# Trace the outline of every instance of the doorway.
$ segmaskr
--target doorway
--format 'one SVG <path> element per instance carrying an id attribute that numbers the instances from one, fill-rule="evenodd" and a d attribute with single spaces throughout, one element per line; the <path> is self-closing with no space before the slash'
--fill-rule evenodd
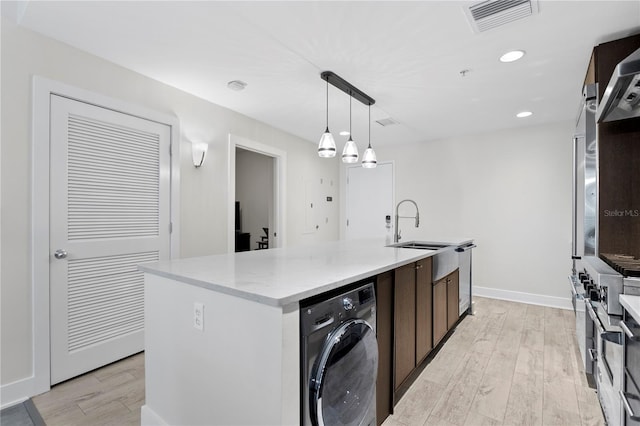
<path id="1" fill-rule="evenodd" d="M 229 134 L 228 151 L 229 166 L 228 227 L 228 253 L 269 248 L 284 247 L 286 239 L 286 230 L 284 225 L 286 221 L 286 152 L 248 139 Z"/>
<path id="2" fill-rule="evenodd" d="M 273 228 L 273 212 L 274 208 L 273 187 L 274 182 L 273 175 L 275 158 L 256 152 L 238 147 L 236 147 L 236 169 L 235 173 L 236 181 L 236 202 L 235 227 L 236 231 L 235 252 L 265 249 L 269 249 L 269 230 Z"/>

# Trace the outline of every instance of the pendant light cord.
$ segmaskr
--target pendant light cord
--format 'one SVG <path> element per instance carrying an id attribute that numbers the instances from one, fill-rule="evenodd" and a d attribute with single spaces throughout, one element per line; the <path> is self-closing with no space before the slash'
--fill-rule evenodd
<path id="1" fill-rule="evenodd" d="M 327 78 L 326 93 L 326 127 L 328 131 L 328 111 L 329 107 L 328 102 L 328 89 L 329 83 Z"/>
<path id="2" fill-rule="evenodd" d="M 351 123 L 352 119 L 352 96 L 350 93 L 350 131 L 349 129 L 350 135 L 350 141 L 352 138 L 352 127 Z"/>
<path id="3" fill-rule="evenodd" d="M 369 139 L 368 148 L 371 148 L 371 117 L 371 104 L 369 104 Z"/>

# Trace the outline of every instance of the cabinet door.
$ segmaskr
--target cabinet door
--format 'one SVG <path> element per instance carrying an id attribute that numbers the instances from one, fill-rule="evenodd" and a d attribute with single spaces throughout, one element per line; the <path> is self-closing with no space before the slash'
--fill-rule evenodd
<path id="1" fill-rule="evenodd" d="M 395 388 L 397 389 L 412 371 L 416 364 L 415 353 L 415 272 L 415 264 L 411 264 L 396 269 L 394 279 L 394 317 L 395 321 L 394 325 L 395 345 Z"/>
<path id="2" fill-rule="evenodd" d="M 431 290 L 432 262 L 431 258 L 419 260 L 416 264 L 416 345 L 416 363 L 418 364 L 425 358 L 432 348 L 432 292 Z"/>
<path id="3" fill-rule="evenodd" d="M 379 356 L 378 365 L 378 376 L 376 388 L 376 412 L 377 424 L 379 425 L 392 413 L 392 386 L 393 368 L 392 364 L 393 346 L 393 336 L 392 332 L 393 322 L 393 274 L 391 271 L 378 275 L 376 286 L 376 303 L 377 307 L 376 328 L 377 335 Z"/>
<path id="4" fill-rule="evenodd" d="M 447 332 L 448 328 L 447 323 L 447 278 L 446 276 L 433 284 L 433 346 L 437 345 Z"/>
<path id="5" fill-rule="evenodd" d="M 459 317 L 459 272 L 460 271 L 456 270 L 447 277 L 447 329 L 451 329 L 455 324 Z"/>

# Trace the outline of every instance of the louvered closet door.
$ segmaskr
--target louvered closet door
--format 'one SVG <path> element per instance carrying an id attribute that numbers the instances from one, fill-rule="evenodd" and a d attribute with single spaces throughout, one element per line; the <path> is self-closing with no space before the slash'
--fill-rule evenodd
<path id="1" fill-rule="evenodd" d="M 51 383 L 57 383 L 138 352 L 144 349 L 144 289 L 143 274 L 136 269 L 138 263 L 168 259 L 170 246 L 169 224 L 170 210 L 170 130 L 169 126 L 61 97 L 51 95 L 50 260 L 51 338 Z"/>

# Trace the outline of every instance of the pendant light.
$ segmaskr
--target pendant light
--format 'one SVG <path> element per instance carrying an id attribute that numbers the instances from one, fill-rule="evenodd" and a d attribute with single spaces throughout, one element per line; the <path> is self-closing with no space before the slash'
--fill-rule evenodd
<path id="1" fill-rule="evenodd" d="M 326 129 L 321 137 L 318 148 L 318 153 L 319 157 L 328 158 L 335 157 L 336 153 L 336 146 L 335 141 L 333 137 L 328 128 L 328 97 L 329 83 L 327 79 L 326 105 Z"/>
<path id="2" fill-rule="evenodd" d="M 375 168 L 377 165 L 377 160 L 376 155 L 374 151 L 371 146 L 371 119 L 370 115 L 371 109 L 371 105 L 369 105 L 369 142 L 368 147 L 363 154 L 362 165 L 365 168 Z"/>
<path id="3" fill-rule="evenodd" d="M 350 120 L 349 125 L 350 123 L 349 131 L 350 133 L 349 138 L 343 150 L 342 157 L 342 161 L 345 163 L 354 163 L 358 161 L 358 152 L 357 147 L 355 143 L 352 139 L 352 111 L 351 113 L 352 97 L 350 93 Z"/>

